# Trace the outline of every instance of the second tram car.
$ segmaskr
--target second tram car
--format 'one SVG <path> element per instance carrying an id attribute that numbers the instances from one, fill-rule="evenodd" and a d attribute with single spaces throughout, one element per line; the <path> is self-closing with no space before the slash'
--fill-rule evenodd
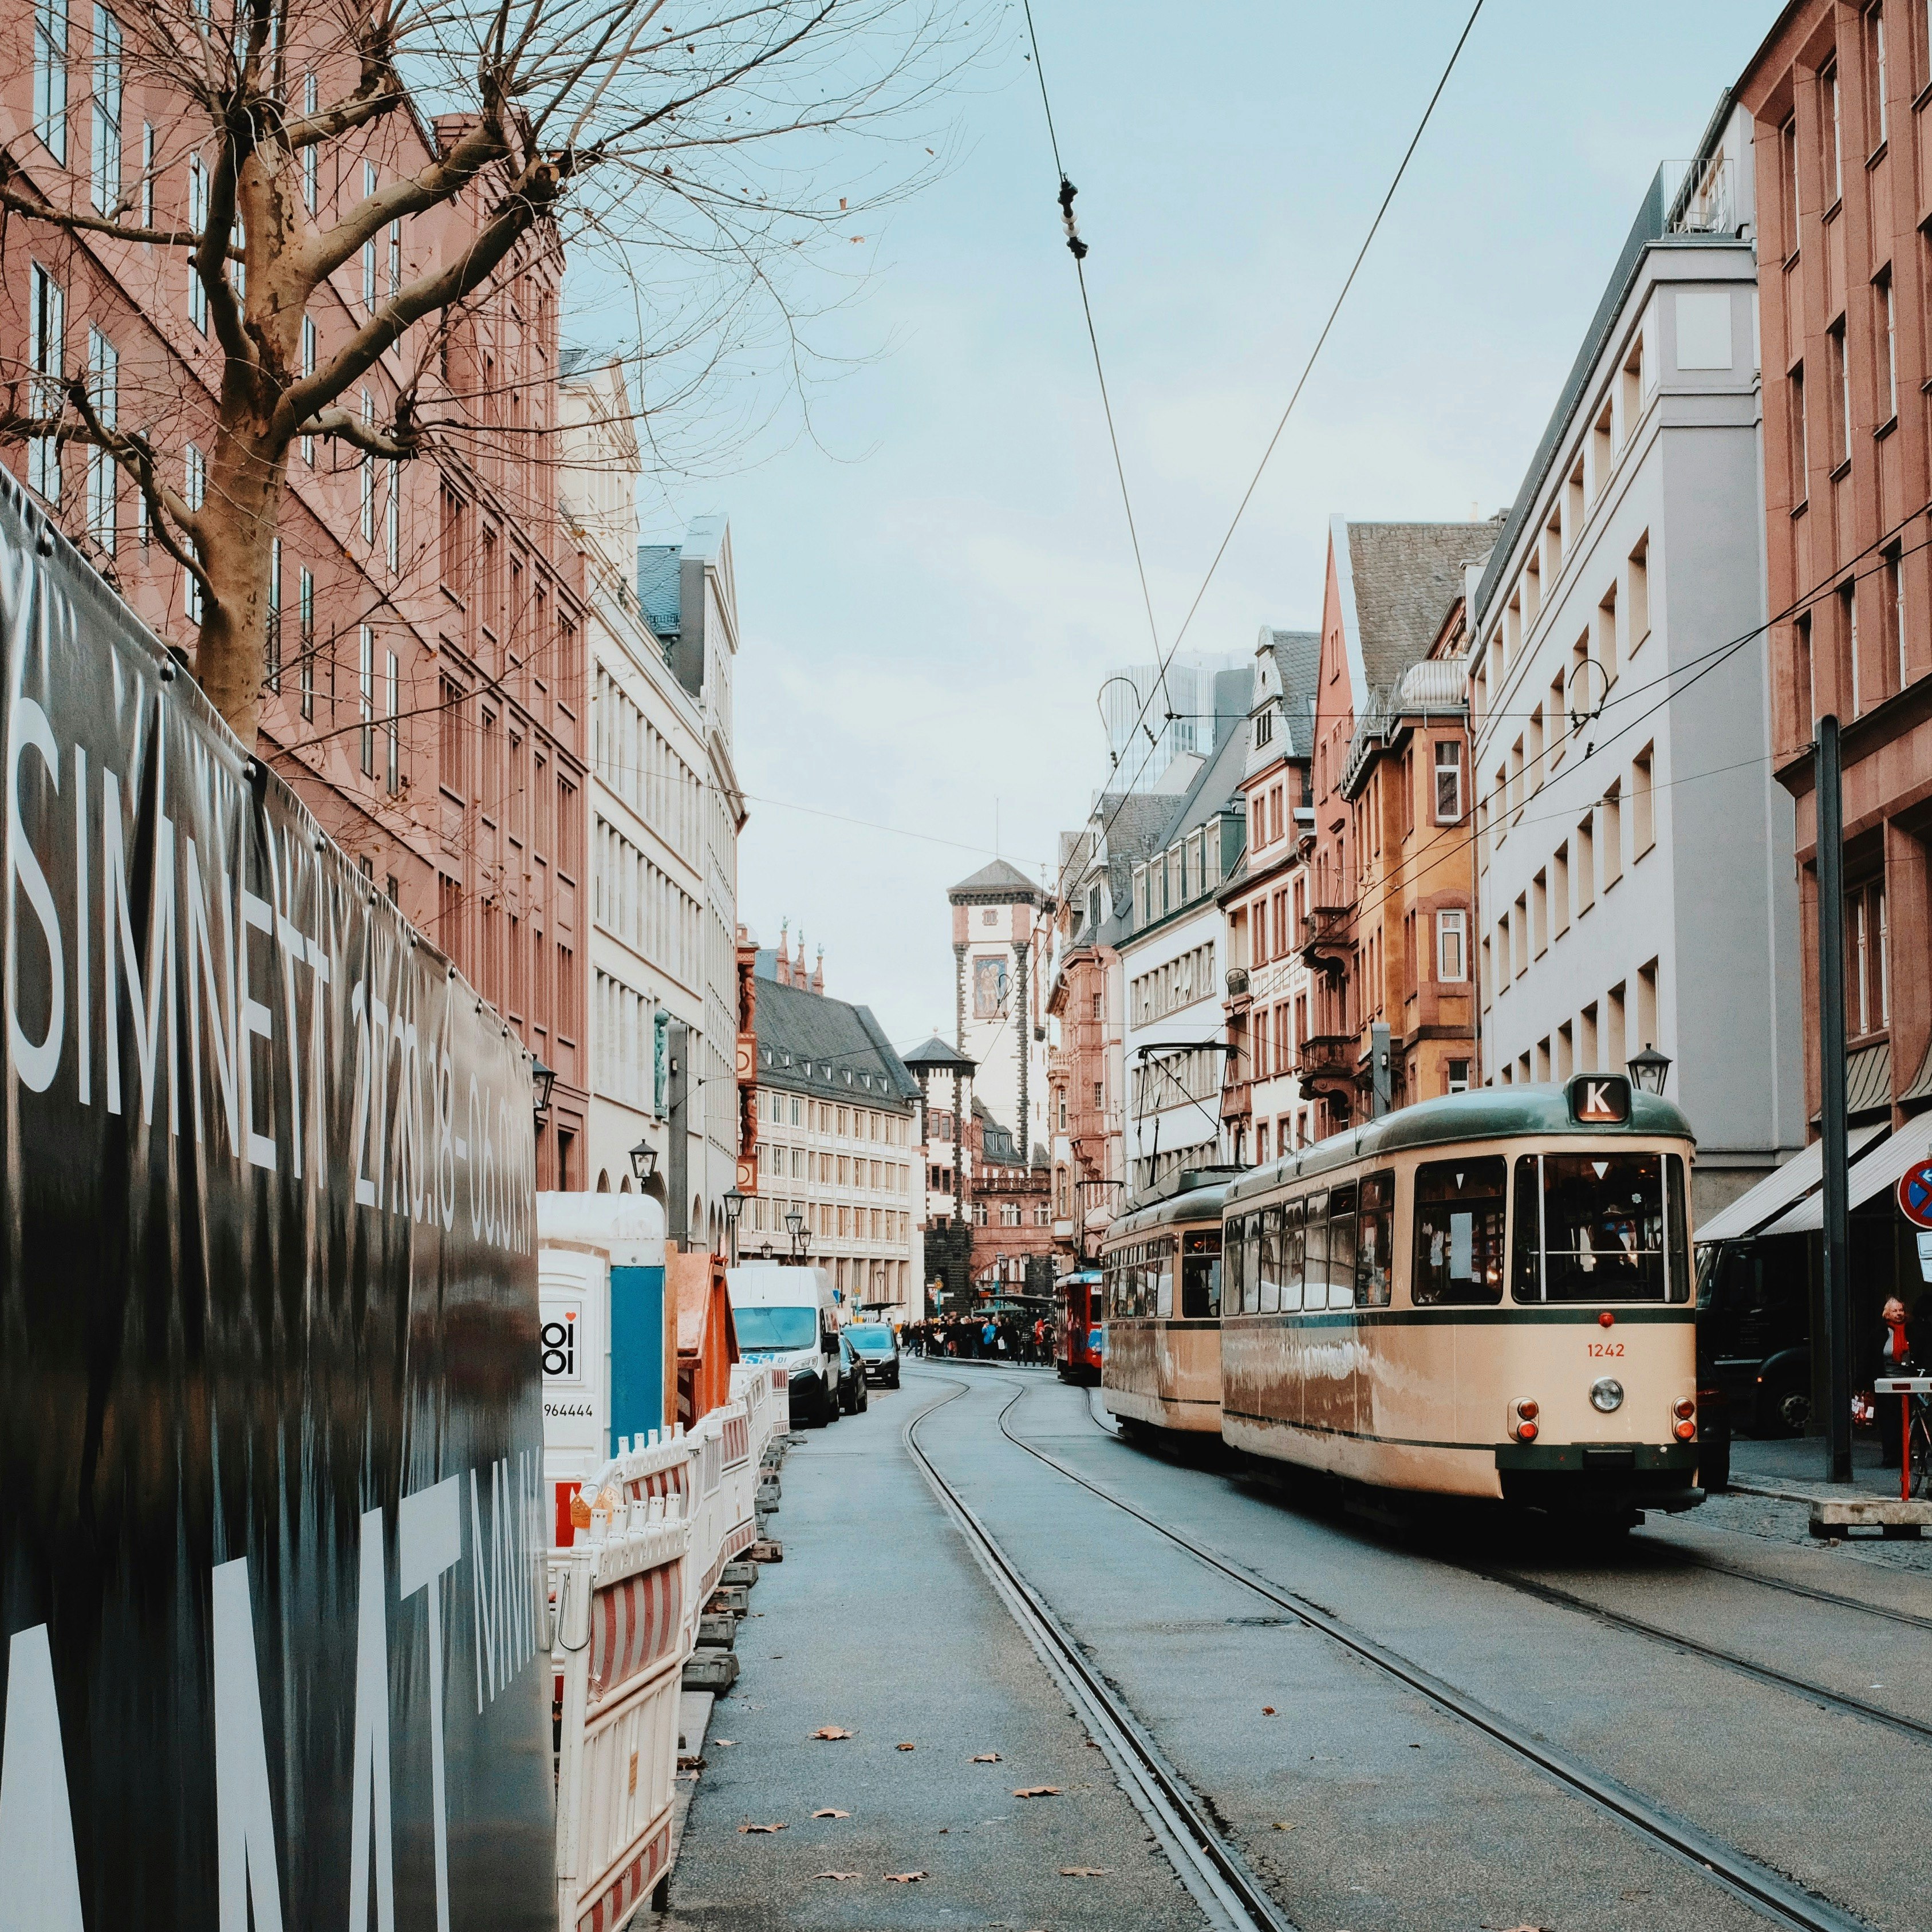
<path id="1" fill-rule="evenodd" d="M 1699 1502 L 1696 1376 L 1688 1189 L 1694 1142 L 1683 1114 L 1619 1076 L 1591 1075 L 1560 1086 L 1504 1086 L 1418 1103 L 1245 1177 L 1226 1190 L 1225 1305 L 1220 1328 L 1222 1433 L 1234 1448 L 1370 1485 L 1502 1499 L 1570 1514 L 1688 1508 Z M 1143 1242 L 1129 1221 L 1112 1238 Z"/>
<path id="2" fill-rule="evenodd" d="M 1228 1182 L 1189 1186 L 1184 1174 L 1181 1191 L 1121 1216 L 1110 1226 L 1104 1247 L 1107 1320 L 1101 1383 L 1106 1408 L 1123 1421 L 1178 1431 L 1214 1433 L 1222 1428 L 1222 1217 Z"/>
<path id="3" fill-rule="evenodd" d="M 1061 1276 L 1055 1283 L 1057 1300 L 1054 1358 L 1058 1374 L 1063 1381 L 1090 1385 L 1100 1381 L 1102 1357 L 1100 1345 L 1104 1310 L 1101 1290 L 1104 1277 L 1099 1270 L 1089 1269 Z"/>

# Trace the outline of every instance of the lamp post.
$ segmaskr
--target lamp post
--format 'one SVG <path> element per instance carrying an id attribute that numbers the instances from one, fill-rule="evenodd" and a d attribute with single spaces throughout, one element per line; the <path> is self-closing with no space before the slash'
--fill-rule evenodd
<path id="1" fill-rule="evenodd" d="M 551 1103 L 552 1091 L 556 1076 L 555 1072 L 539 1056 L 533 1059 L 531 1069 L 534 1114 L 540 1119 L 548 1114 Z"/>
<path id="2" fill-rule="evenodd" d="M 737 1262 L 737 1229 L 746 1197 L 740 1190 L 734 1186 L 725 1192 L 722 1198 L 728 1228 L 728 1255 L 729 1264 L 735 1267 Z"/>
<path id="3" fill-rule="evenodd" d="M 654 1174 L 658 1158 L 658 1151 L 645 1141 L 641 1140 L 629 1150 L 629 1163 L 632 1176 L 641 1186 L 650 1181 Z"/>
<path id="4" fill-rule="evenodd" d="M 790 1240 L 794 1262 L 802 1262 L 808 1248 L 808 1238 L 805 1232 L 805 1216 L 800 1209 L 794 1208 L 784 1217 L 786 1228 Z"/>
<path id="5" fill-rule="evenodd" d="M 1662 1096 L 1672 1060 L 1648 1042 L 1642 1052 L 1630 1056 L 1627 1064 L 1628 1072 L 1636 1089 L 1654 1096 Z"/>

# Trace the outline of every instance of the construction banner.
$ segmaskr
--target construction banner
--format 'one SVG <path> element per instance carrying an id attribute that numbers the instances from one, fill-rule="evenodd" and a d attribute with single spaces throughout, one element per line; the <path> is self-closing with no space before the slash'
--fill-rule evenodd
<path id="1" fill-rule="evenodd" d="M 0 725 L 5 746 L 4 1105 L 0 1122 L 0 1924 L 68 1932 L 554 1927 L 553 1806 L 530 1060 L 498 1018 L 216 718 L 196 688 L 10 482 L 0 478 Z"/>

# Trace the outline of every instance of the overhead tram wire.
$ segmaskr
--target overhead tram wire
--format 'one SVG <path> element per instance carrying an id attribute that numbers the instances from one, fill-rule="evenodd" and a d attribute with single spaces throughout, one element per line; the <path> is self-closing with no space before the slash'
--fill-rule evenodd
<path id="1" fill-rule="evenodd" d="M 1476 0 L 1400 160 L 1318 335 L 1175 638 L 1159 665 L 1161 688 L 1166 689 L 1166 674 L 1195 616 L 1304 388 L 1444 92 L 1482 10 L 1484 0 Z M 1094 845 L 1102 841 L 1120 808 L 1119 802 L 1103 819 Z M 1130 731 L 1138 729 L 1153 696 L 1150 691 Z M 1124 800 L 1131 784 L 1120 789 L 1117 798 Z M 1066 869 L 1064 866 L 1059 886 L 1064 892 Z"/>
<path id="2" fill-rule="evenodd" d="M 1172 697 L 1166 686 L 1166 662 L 1163 659 L 1133 510 L 1084 269 L 1088 245 L 1078 233 L 1072 206 L 1077 191 L 1067 174 L 1060 156 L 1030 1 L 1023 0 L 1027 26 L 1058 182 L 1058 200 L 1066 236 L 1066 245 L 1073 258 L 1079 292 L 1142 598 L 1158 668 L 1159 682 L 1169 715 L 1172 716 Z M 1141 706 L 1143 716 L 1152 692 Z"/>

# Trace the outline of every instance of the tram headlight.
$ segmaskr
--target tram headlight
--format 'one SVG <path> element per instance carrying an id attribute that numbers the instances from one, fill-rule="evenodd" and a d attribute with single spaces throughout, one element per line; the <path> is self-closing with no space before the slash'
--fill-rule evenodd
<path id="1" fill-rule="evenodd" d="M 1605 1414 L 1614 1412 L 1622 1406 L 1624 1398 L 1624 1390 L 1620 1382 L 1612 1377 L 1602 1377 L 1593 1382 L 1590 1390 L 1590 1400 L 1595 1408 Z"/>
<path id="2" fill-rule="evenodd" d="M 1534 1399 L 1516 1399 L 1509 1405 L 1508 1425 L 1510 1435 L 1516 1441 L 1526 1443 L 1535 1441 L 1540 1432 L 1538 1419 L 1540 1406 Z"/>

